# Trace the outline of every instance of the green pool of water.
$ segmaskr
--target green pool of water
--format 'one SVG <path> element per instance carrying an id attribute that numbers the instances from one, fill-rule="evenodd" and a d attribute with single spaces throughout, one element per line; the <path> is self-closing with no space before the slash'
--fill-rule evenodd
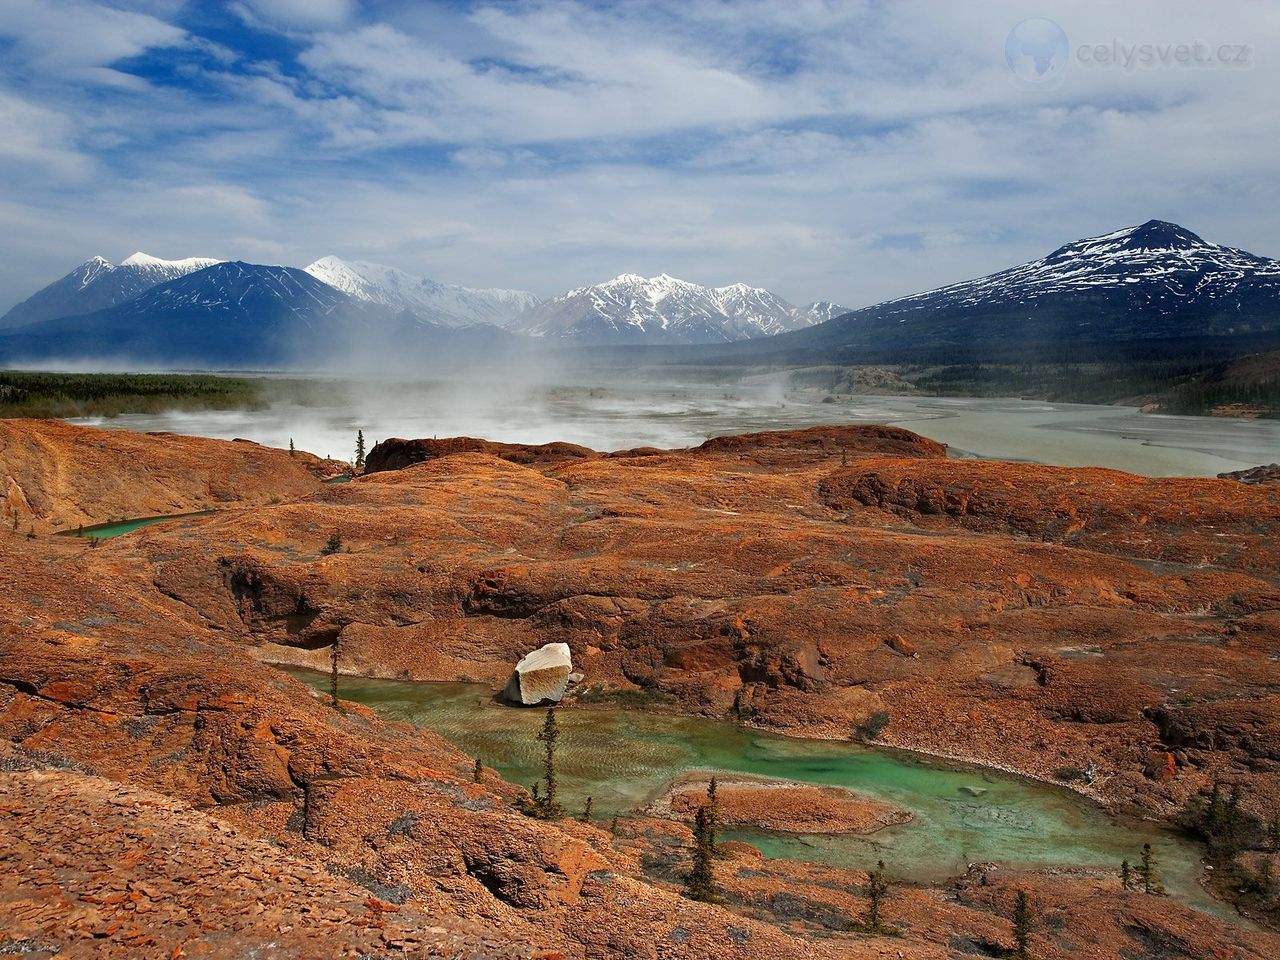
<path id="1" fill-rule="evenodd" d="M 661 792 L 674 776 L 689 770 L 740 772 L 845 787 L 911 811 L 913 821 L 863 837 L 738 833 L 771 856 L 860 867 L 882 858 L 899 878 L 934 882 L 963 872 L 969 863 L 988 861 L 1011 866 L 1054 866 L 1118 869 L 1123 857 L 1136 864 L 1144 841 L 1155 847 L 1167 888 L 1186 903 L 1221 914 L 1223 910 L 1197 883 L 1202 871 L 1199 847 L 1156 825 L 1108 816 L 1100 807 L 1069 791 L 1012 776 L 849 743 L 792 739 L 757 732 L 724 722 L 601 706 L 563 708 L 556 714 L 562 731 L 557 759 L 563 800 L 572 812 L 590 795 L 599 818 L 626 813 Z M 430 728 L 515 783 L 530 784 L 540 776 L 540 745 L 534 738 L 546 714 L 496 704 L 488 687 L 467 684 L 402 682 L 343 677 L 341 697 L 366 704 L 382 716 Z M 327 690 L 326 675 L 297 671 L 294 675 Z"/>
<path id="2" fill-rule="evenodd" d="M 145 517 L 105 523 L 59 532 L 65 536 L 82 536 L 97 539 L 106 539 L 129 533 L 141 528 L 170 520 L 199 517 L 212 515 L 215 511 L 209 510 L 179 514 Z"/>

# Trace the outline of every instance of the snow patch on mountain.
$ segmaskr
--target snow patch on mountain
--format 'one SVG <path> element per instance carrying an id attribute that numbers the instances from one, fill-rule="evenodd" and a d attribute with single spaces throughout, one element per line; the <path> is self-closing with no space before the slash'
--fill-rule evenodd
<path id="1" fill-rule="evenodd" d="M 176 260 L 166 260 L 138 251 L 131 255 L 121 262 L 120 267 L 131 267 L 157 273 L 172 274 L 171 279 L 223 262 L 214 258 L 193 257 Z"/>

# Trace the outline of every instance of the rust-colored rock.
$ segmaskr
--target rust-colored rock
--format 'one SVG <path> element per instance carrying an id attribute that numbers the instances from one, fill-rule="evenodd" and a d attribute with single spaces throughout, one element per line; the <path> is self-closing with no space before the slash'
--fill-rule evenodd
<path id="1" fill-rule="evenodd" d="M 855 458 L 867 455 L 936 459 L 946 457 L 946 446 L 899 427 L 875 425 L 829 425 L 795 430 L 773 431 L 717 437 L 708 440 L 694 450 L 705 453 L 730 454 L 760 458 L 783 452 L 791 456 L 815 454 L 819 457 Z"/>
<path id="2" fill-rule="evenodd" d="M 301 498 L 318 490 L 318 479 L 337 474 L 333 463 L 299 452 L 294 455 L 247 441 L 224 441 L 164 434 L 140 434 L 124 431 L 103 431 L 52 420 L 0 420 L 0 528 L 41 533 L 129 518 L 167 515 Z"/>
<path id="3" fill-rule="evenodd" d="M 739 774 L 717 775 L 717 797 L 721 825 L 730 829 L 744 828 L 803 834 L 870 834 L 885 827 L 909 822 L 912 816 L 905 811 L 838 787 L 824 787 Z M 692 822 L 698 808 L 707 804 L 708 774 L 689 773 L 676 780 L 665 793 L 646 808 L 646 814 L 674 819 L 687 823 Z"/>
<path id="4" fill-rule="evenodd" d="M 72 956 L 70 917 L 133 883 L 187 883 L 187 899 L 110 930 L 117 912 L 94 913 L 105 955 L 126 955 L 134 928 L 164 950 L 189 932 L 216 958 L 280 933 L 278 956 L 311 956 L 321 927 L 359 953 L 400 952 L 557 952 L 566 957 L 763 958 L 981 955 L 1009 947 L 1008 905 L 1022 885 L 1044 905 L 1037 957 L 1138 956 L 1152 943 L 1175 942 L 1191 957 L 1221 948 L 1248 960 L 1280 955 L 1277 939 L 1217 922 L 1167 901 L 1121 894 L 1113 876 L 984 873 L 949 889 L 900 889 L 888 914 L 908 925 L 901 939 L 868 938 L 843 929 L 861 910 L 861 873 L 761 858 L 742 844 L 721 868 L 728 906 L 694 905 L 678 896 L 690 839 L 683 824 L 645 819 L 613 836 L 586 824 L 533 822 L 513 813 L 514 788 L 490 773 L 474 784 L 474 763 L 438 738 L 350 705 L 338 712 L 262 660 L 328 666 L 335 641 L 345 672 L 487 682 L 497 692 L 518 656 L 547 642 L 566 642 L 592 688 L 657 688 L 675 708 L 811 736 L 851 738 L 875 721 L 877 741 L 1056 779 L 1064 769 L 1090 772 L 1072 785 L 1111 805 L 1167 815 L 1218 779 L 1240 784 L 1254 814 L 1280 807 L 1280 589 L 1275 561 L 1276 489 L 1230 481 L 1151 481 L 1122 474 L 942 460 L 941 448 L 905 433 L 780 433 L 688 451 L 643 451 L 520 464 L 477 449 L 322 487 L 289 455 L 252 446 L 0 422 L 5 472 L 44 496 L 36 537 L 0 529 L 0 889 L 0 931 L 29 954 L 51 935 Z M 206 442 L 212 471 L 261 483 L 227 491 L 229 509 L 196 522 L 149 528 L 97 546 L 40 531 L 127 508 L 119 468 L 144 496 L 202 506 L 206 480 L 179 474 Z M 333 914 L 275 884 L 266 869 L 297 865 Z M 95 866 L 93 879 L 40 861 L 75 829 L 71 858 Z M 129 863 L 142 829 L 182 848 Z M 235 894 L 270 911 L 241 917 L 224 907 Z M 132 464 L 165 464 L 144 478 Z"/>
<path id="5" fill-rule="evenodd" d="M 548 465 L 565 461 L 596 456 L 595 452 L 586 447 L 560 442 L 544 444 L 513 444 L 466 437 L 440 439 L 418 439 L 410 440 L 395 438 L 380 441 L 368 453 L 365 464 L 365 473 L 395 470 L 461 453 L 481 453 L 521 465 Z"/>

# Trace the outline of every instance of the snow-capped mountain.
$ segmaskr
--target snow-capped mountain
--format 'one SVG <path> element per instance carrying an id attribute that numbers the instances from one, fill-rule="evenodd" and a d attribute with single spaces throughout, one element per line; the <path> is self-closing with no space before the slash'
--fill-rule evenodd
<path id="1" fill-rule="evenodd" d="M 814 328 L 780 338 L 772 348 L 884 359 L 918 358 L 927 353 L 944 361 L 963 355 L 968 361 L 1030 351 L 1045 355 L 1080 344 L 1143 343 L 1169 354 L 1197 342 L 1208 350 L 1234 350 L 1233 344 L 1255 345 L 1259 350 L 1280 339 L 1280 261 L 1208 242 L 1176 223 L 1154 221 L 1066 244 L 1044 257 L 986 276 L 857 310 Z"/>
<path id="2" fill-rule="evenodd" d="M 29 346 L 35 343 L 51 356 L 124 356 L 146 360 L 223 363 L 234 365 L 269 362 L 303 351 L 312 339 L 330 337 L 343 326 L 358 326 L 369 307 L 298 269 L 224 261 L 155 286 L 126 302 L 87 314 L 62 317 L 28 325 L 15 332 Z"/>
<path id="3" fill-rule="evenodd" d="M 1181 306 L 1230 298 L 1259 282 L 1269 286 L 1280 279 L 1280 261 L 1259 257 L 1238 249 L 1212 244 L 1179 225 L 1153 219 L 1141 225 L 1066 244 L 1045 257 L 997 273 L 882 304 L 879 309 L 889 315 L 912 312 L 922 303 L 973 308 L 1000 303 L 1018 302 L 1031 304 L 1046 297 L 1095 293 L 1119 287 L 1123 289 L 1142 288 L 1142 298 L 1149 303 L 1168 302 Z"/>
<path id="4" fill-rule="evenodd" d="M 306 272 L 341 291 L 360 300 L 389 307 L 397 311 L 406 310 L 427 321 L 452 326 L 461 326 L 482 323 L 504 326 L 540 301 L 532 294 L 524 291 L 503 289 L 479 289 L 445 284 L 429 279 L 417 277 L 392 267 L 360 261 L 344 261 L 335 256 L 327 256 L 305 267 Z"/>
<path id="5" fill-rule="evenodd" d="M 579 288 L 535 306 L 519 316 L 510 329 L 538 338 L 563 339 L 587 343 L 718 343 L 761 337 L 801 328 L 812 322 L 812 307 L 798 308 L 765 289 L 738 284 L 717 288 L 706 287 L 663 274 L 652 278 L 626 273 L 601 284 Z"/>
<path id="6" fill-rule="evenodd" d="M 240 262 L 223 262 L 155 286 L 127 302 L 87 314 L 54 318 L 0 333 L 0 360 L 117 360 L 189 367 L 386 369 L 398 363 L 413 363 L 416 371 L 428 362 L 464 362 L 470 357 L 489 357 L 513 338 L 489 324 L 458 330 L 433 324 L 399 310 L 353 297 L 300 269 Z"/>
<path id="7" fill-rule="evenodd" d="M 62 278 L 10 309 L 0 320 L 0 327 L 12 327 L 62 317 L 84 314 L 129 301 L 160 283 L 176 279 L 220 262 L 215 259 L 194 257 L 178 260 L 163 260 L 138 251 L 116 266 L 100 256 L 93 257 Z"/>

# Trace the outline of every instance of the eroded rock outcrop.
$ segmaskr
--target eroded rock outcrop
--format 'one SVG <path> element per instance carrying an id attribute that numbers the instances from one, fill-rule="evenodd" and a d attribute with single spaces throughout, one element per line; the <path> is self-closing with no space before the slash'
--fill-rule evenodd
<path id="1" fill-rule="evenodd" d="M 317 491 L 320 478 L 338 474 L 342 466 L 299 451 L 293 454 L 247 441 L 225 441 L 168 434 L 139 434 L 127 431 L 104 431 L 53 420 L 0 420 L 0 528 L 39 533 L 128 518 L 168 515 L 301 498 Z"/>
<path id="2" fill-rule="evenodd" d="M 365 473 L 376 473 L 389 470 L 395 470 L 461 453 L 480 453 L 523 465 L 549 465 L 565 461 L 597 456 L 591 449 L 573 444 L 559 442 L 544 444 L 513 444 L 466 437 L 439 439 L 407 439 L 393 438 L 381 441 L 368 452 L 365 465 Z"/>

